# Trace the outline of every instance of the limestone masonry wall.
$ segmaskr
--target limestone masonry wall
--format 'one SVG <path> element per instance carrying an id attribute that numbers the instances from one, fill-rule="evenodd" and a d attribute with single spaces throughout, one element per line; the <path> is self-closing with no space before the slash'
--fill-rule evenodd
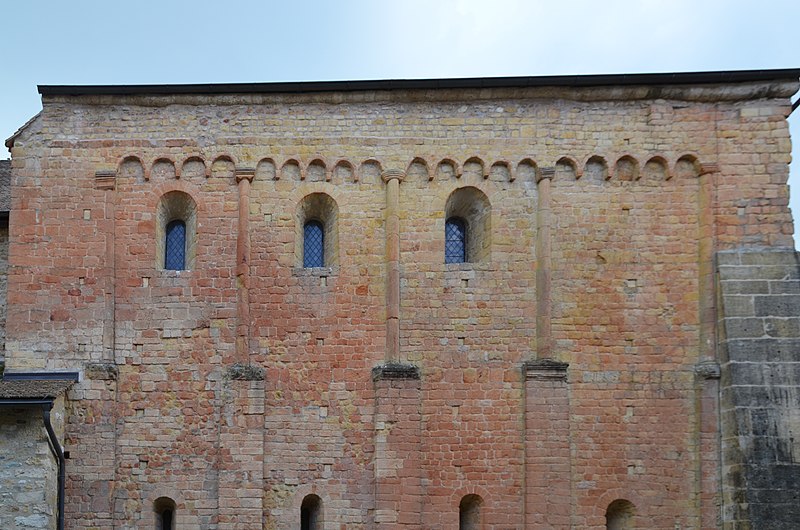
<path id="1" fill-rule="evenodd" d="M 787 184 L 790 146 L 787 122 L 791 85 L 750 97 L 649 99 L 636 92 L 489 90 L 214 96 L 44 96 L 42 114 L 14 140 L 6 370 L 78 370 L 84 377 L 67 394 L 67 527 L 133 529 L 153 526 L 161 497 L 174 500 L 177 528 L 298 528 L 309 494 L 321 500 L 319 528 L 457 528 L 460 510 L 485 528 L 605 528 L 608 507 L 620 499 L 634 505 L 636 529 L 714 528 L 721 524 L 720 467 L 717 378 L 700 367 L 716 363 L 713 264 L 717 250 L 793 247 Z M 189 270 L 162 270 L 164 208 L 185 208 L 193 217 Z M 444 234 L 448 203 L 470 221 L 471 263 L 444 264 Z M 302 221 L 320 216 L 326 224 L 326 267 L 302 268 Z M 387 215 L 390 179 L 400 178 L 397 211 L 399 260 L 392 261 Z M 186 204 L 158 206 L 167 193 L 178 191 L 192 198 Z M 389 358 L 392 328 L 399 321 L 398 358 Z M 399 301 L 393 302 L 391 276 L 399 273 Z M 546 357 L 558 361 L 554 366 L 525 364 Z"/>

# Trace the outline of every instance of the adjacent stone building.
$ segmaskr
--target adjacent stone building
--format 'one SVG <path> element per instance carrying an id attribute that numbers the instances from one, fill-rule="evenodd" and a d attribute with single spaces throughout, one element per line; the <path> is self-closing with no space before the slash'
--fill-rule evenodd
<path id="1" fill-rule="evenodd" d="M 800 70 L 679 74 L 231 85 L 117 86 L 42 86 L 43 111 L 6 142 L 13 155 L 5 371 L 0 387 L 0 524 L 5 528 L 65 528 L 332 529 L 797 528 L 800 523 L 800 278 L 788 200 L 789 133 L 787 121 Z M 41 491 L 38 507 L 17 514 L 24 488 Z M 7 470 L 22 465 L 42 473 L 22 482 Z M 22 444 L 37 457 L 23 459 Z"/>

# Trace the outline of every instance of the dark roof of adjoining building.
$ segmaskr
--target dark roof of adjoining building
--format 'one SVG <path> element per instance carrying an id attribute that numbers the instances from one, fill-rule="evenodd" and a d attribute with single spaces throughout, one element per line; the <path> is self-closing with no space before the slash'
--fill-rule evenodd
<path id="1" fill-rule="evenodd" d="M 11 160 L 0 160 L 0 212 L 6 212 L 10 211 L 10 193 L 11 171 Z"/>
<path id="2" fill-rule="evenodd" d="M 229 94 L 343 92 L 378 90 L 448 89 L 471 88 L 579 87 L 591 87 L 625 85 L 695 85 L 787 80 L 800 78 L 800 69 L 769 69 L 763 70 L 712 71 L 706 72 L 620 74 L 468 78 L 337 81 L 211 84 L 133 85 L 38 85 L 39 93 L 46 96 L 57 95 L 163 95 L 186 94 Z"/>
<path id="3" fill-rule="evenodd" d="M 5 379 L 0 381 L 0 400 L 49 399 L 55 399 L 76 382 L 69 380 L 36 380 L 32 379 L 16 380 L 11 380 Z"/>

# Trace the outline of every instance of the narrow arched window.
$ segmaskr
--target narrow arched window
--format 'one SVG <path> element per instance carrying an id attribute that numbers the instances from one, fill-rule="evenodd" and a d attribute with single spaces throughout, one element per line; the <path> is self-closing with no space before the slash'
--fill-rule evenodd
<path id="1" fill-rule="evenodd" d="M 186 223 L 182 220 L 178 219 L 168 223 L 165 230 L 165 257 L 164 268 L 168 270 L 184 270 L 186 261 Z"/>
<path id="2" fill-rule="evenodd" d="M 467 261 L 466 256 L 467 230 L 466 223 L 461 219 L 457 217 L 452 217 L 446 220 L 445 233 L 445 263 L 464 263 Z"/>
<path id="3" fill-rule="evenodd" d="M 322 530 L 322 501 L 318 495 L 310 494 L 303 499 L 301 506 L 301 530 Z"/>
<path id="4" fill-rule="evenodd" d="M 459 530 L 479 530 L 481 527 L 481 510 L 482 500 L 479 495 L 470 494 L 463 497 L 461 500 L 459 507 Z"/>
<path id="5" fill-rule="evenodd" d="M 304 247 L 303 264 L 304 268 L 321 267 L 325 266 L 324 259 L 325 252 L 324 245 L 324 228 L 322 223 L 313 219 L 304 224 Z"/>
<path id="6" fill-rule="evenodd" d="M 161 497 L 154 502 L 154 509 L 156 516 L 156 530 L 175 530 L 175 514 L 176 506 L 174 501 L 166 497 Z"/>
<path id="7" fill-rule="evenodd" d="M 634 528 L 635 507 L 631 502 L 623 499 L 619 499 L 612 502 L 608 507 L 606 513 L 606 530 L 629 530 Z"/>

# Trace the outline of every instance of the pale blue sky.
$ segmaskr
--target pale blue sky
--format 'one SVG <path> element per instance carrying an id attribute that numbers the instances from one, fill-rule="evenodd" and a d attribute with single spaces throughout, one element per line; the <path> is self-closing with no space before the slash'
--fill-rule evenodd
<path id="1" fill-rule="evenodd" d="M 800 26 L 796 1 L 788 0 L 527 0 L 371 0 L 305 1 L 109 0 L 8 0 L 0 6 L 0 48 L 3 52 L 0 82 L 0 138 L 5 139 L 42 108 L 36 84 L 147 84 L 498 76 L 693 71 L 800 67 Z M 795 143 L 794 158 L 800 159 L 800 110 L 790 118 Z M 800 160 L 792 167 L 791 187 L 800 191 Z M 800 212 L 800 194 L 797 190 L 792 201 L 794 212 Z M 7 150 L 1 149 L 0 158 L 8 158 Z"/>

